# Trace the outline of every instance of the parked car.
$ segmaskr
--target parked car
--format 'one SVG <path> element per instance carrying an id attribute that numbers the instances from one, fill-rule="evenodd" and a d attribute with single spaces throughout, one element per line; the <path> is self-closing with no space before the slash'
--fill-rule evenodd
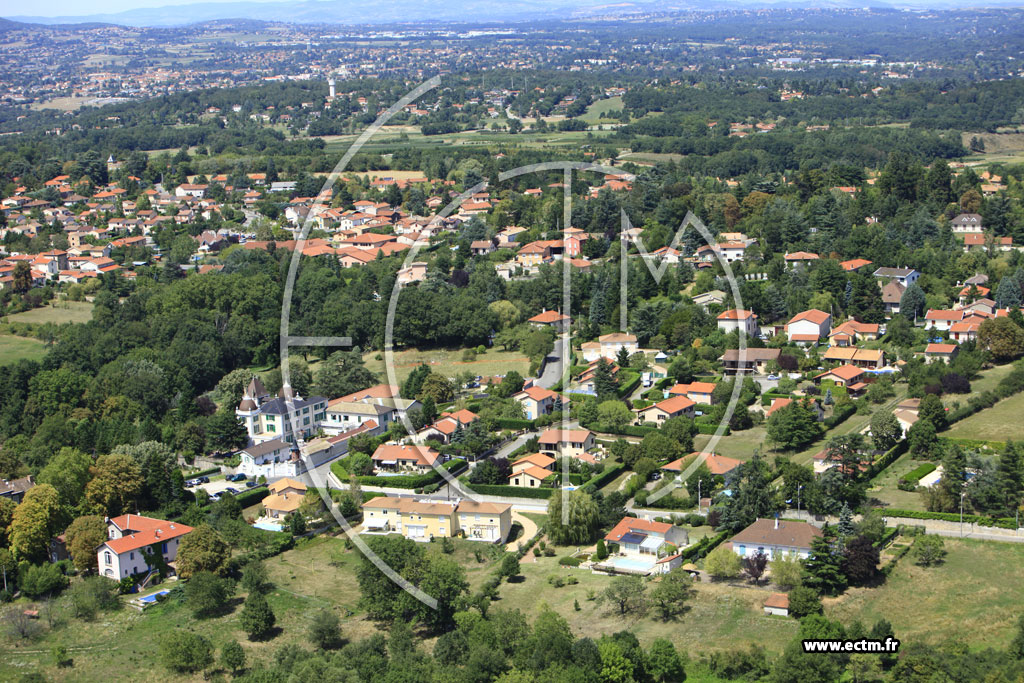
<path id="1" fill-rule="evenodd" d="M 210 482 L 210 480 L 208 476 L 201 476 L 196 479 L 197 482 L 201 484 L 205 484 Z"/>
<path id="2" fill-rule="evenodd" d="M 232 487 L 227 487 L 221 491 L 223 492 L 221 493 L 227 493 L 232 495 L 236 495 L 240 492 L 238 490 Z"/>
<path id="3" fill-rule="evenodd" d="M 245 483 L 246 488 L 253 488 L 257 486 L 259 484 L 254 480 L 247 480 Z"/>
<path id="4" fill-rule="evenodd" d="M 216 502 L 220 500 L 221 498 L 221 494 L 219 493 L 215 493 L 210 495 L 209 494 L 208 500 L 212 502 Z"/>
<path id="5" fill-rule="evenodd" d="M 236 474 L 227 475 L 225 478 L 227 481 L 236 482 L 242 481 L 246 480 L 246 475 L 243 473 L 234 473 Z"/>
<path id="6" fill-rule="evenodd" d="M 190 479 L 185 482 L 185 486 L 188 488 L 198 486 L 200 482 L 196 479 Z"/>

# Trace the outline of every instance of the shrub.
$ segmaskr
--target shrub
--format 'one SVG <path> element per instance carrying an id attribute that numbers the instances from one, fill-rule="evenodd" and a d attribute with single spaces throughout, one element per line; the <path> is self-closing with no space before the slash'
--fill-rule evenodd
<path id="1" fill-rule="evenodd" d="M 789 599 L 789 615 L 798 619 L 814 614 L 821 614 L 823 610 L 820 597 L 814 589 L 804 586 L 797 586 L 790 591 L 788 595 Z"/>
<path id="2" fill-rule="evenodd" d="M 561 557 L 558 561 L 560 565 L 570 567 L 579 567 L 582 561 L 579 557 L 565 556 L 567 557 Z"/>
<path id="3" fill-rule="evenodd" d="M 548 578 L 548 583 L 554 587 L 559 588 L 563 587 L 566 583 L 564 577 L 557 575 L 550 575 Z"/>
<path id="4" fill-rule="evenodd" d="M 706 520 L 704 516 L 699 514 L 688 514 L 685 519 L 686 524 L 692 527 L 704 526 Z"/>
<path id="5" fill-rule="evenodd" d="M 941 537 L 934 535 L 921 535 L 914 540 L 913 549 L 916 564 L 926 567 L 937 565 L 942 563 L 947 552 L 944 547 L 944 542 Z"/>
<path id="6" fill-rule="evenodd" d="M 202 636 L 186 631 L 176 630 L 161 638 L 159 646 L 160 658 L 164 665 L 173 671 L 183 673 L 193 673 L 208 668 L 213 662 L 213 648 L 209 640 Z"/>

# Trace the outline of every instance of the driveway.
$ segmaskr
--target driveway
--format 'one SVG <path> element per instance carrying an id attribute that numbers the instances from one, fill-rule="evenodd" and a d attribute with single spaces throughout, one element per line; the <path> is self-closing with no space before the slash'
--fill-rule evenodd
<path id="1" fill-rule="evenodd" d="M 523 529 L 523 535 L 518 539 L 506 544 L 506 551 L 517 552 L 519 544 L 533 537 L 537 532 L 538 528 L 535 522 L 520 513 L 512 510 L 512 521 L 520 523 Z"/>

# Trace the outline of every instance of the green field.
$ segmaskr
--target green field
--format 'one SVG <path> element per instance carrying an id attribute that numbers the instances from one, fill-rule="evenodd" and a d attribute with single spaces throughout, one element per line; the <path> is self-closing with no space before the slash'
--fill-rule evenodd
<path id="1" fill-rule="evenodd" d="M 517 370 L 523 377 L 527 377 L 530 363 L 526 357 L 518 353 L 489 349 L 483 354 L 478 354 L 473 361 L 463 361 L 463 349 L 421 351 L 414 349 L 394 352 L 394 362 L 396 378 L 399 383 L 403 382 L 413 369 L 423 363 L 429 365 L 432 371 L 450 377 L 463 372 L 470 372 L 476 375 L 487 377 L 503 375 L 512 370 Z M 380 377 L 382 381 L 389 384 L 390 380 L 385 370 L 385 355 L 381 353 L 382 359 L 376 360 L 377 352 L 371 352 L 364 355 L 365 366 Z"/>
<path id="2" fill-rule="evenodd" d="M 320 537 L 300 542 L 297 547 L 265 562 L 274 588 L 267 598 L 277 618 L 278 634 L 268 642 L 249 642 L 237 626 L 243 594 L 236 595 L 230 614 L 207 620 L 196 620 L 185 605 L 172 600 L 139 612 L 129 606 L 87 622 L 71 617 L 65 597 L 55 601 L 55 623 L 31 641 L 0 640 L 0 680 L 11 680 L 28 671 L 39 671 L 52 680 L 101 681 L 162 681 L 201 680 L 173 675 L 154 662 L 159 641 L 174 628 L 184 628 L 206 636 L 217 647 L 236 639 L 245 649 L 249 663 L 268 661 L 283 644 L 307 645 L 306 628 L 313 613 L 326 607 L 341 616 L 343 635 L 352 640 L 375 634 L 379 627 L 365 618 L 358 605 L 359 593 L 354 574 L 361 560 L 355 550 L 346 550 L 343 538 Z M 947 562 L 929 570 L 914 566 L 907 555 L 886 583 L 877 588 L 853 588 L 841 597 L 825 600 L 826 615 L 847 624 L 858 619 L 870 626 L 876 619 L 887 618 L 902 641 L 938 643 L 954 637 L 973 647 L 1005 647 L 1014 632 L 1013 625 L 1024 607 L 1024 545 L 946 538 Z M 594 637 L 630 628 L 646 646 L 656 637 L 667 637 L 694 659 L 708 652 L 744 648 L 757 642 L 776 654 L 797 634 L 796 620 L 765 616 L 761 607 L 771 588 L 703 582 L 695 584 L 696 594 L 685 613 L 675 622 L 662 622 L 652 615 L 620 617 L 587 595 L 601 593 L 611 577 L 559 566 L 557 560 L 576 548 L 558 548 L 555 557 L 525 558 L 521 565 L 521 580 L 502 584 L 495 607 L 521 609 L 531 620 L 547 605 L 567 619 L 575 635 Z M 458 540 L 453 558 L 465 567 L 473 589 L 494 571 L 493 561 L 476 562 L 473 550 L 487 551 L 487 545 Z M 59 671 L 52 665 L 51 647 L 65 645 L 74 661 L 73 668 Z M 549 575 L 574 576 L 579 584 L 555 588 L 548 581 Z M 427 553 L 440 552 L 440 544 L 428 544 Z"/>
<path id="3" fill-rule="evenodd" d="M 952 425 L 949 430 L 942 433 L 944 437 L 975 439 L 994 441 L 1003 441 L 1020 438 L 1021 434 L 1020 421 L 1024 405 L 1024 394 L 1017 394 L 999 402 L 994 405 Z"/>
<path id="4" fill-rule="evenodd" d="M 849 624 L 856 618 L 868 625 L 883 617 L 891 622 L 897 637 L 905 642 L 925 642 L 937 644 L 947 640 L 958 640 L 973 648 L 989 647 L 1006 648 L 1015 631 L 1014 625 L 1024 609 L 1024 546 L 1013 543 L 1000 543 L 946 538 L 945 543 L 948 554 L 945 564 L 932 568 L 923 568 L 913 565 L 910 554 L 904 557 L 886 583 L 878 588 L 856 588 L 835 599 L 826 599 L 826 616 Z"/>
<path id="5" fill-rule="evenodd" d="M 590 125 L 601 123 L 619 123 L 619 119 L 609 118 L 604 116 L 610 112 L 617 112 L 623 108 L 623 101 L 621 96 L 598 100 L 590 105 L 584 114 L 578 117 Z"/>
<path id="6" fill-rule="evenodd" d="M 0 365 L 10 364 L 23 359 L 34 360 L 40 360 L 45 356 L 47 349 L 43 342 L 35 338 L 21 337 L 8 334 L 0 334 Z"/>
<path id="7" fill-rule="evenodd" d="M 49 322 L 58 324 L 65 323 L 79 323 L 91 321 L 92 317 L 93 304 L 88 302 L 61 301 L 54 304 L 3 317 L 5 322 L 18 323 L 45 323 Z"/>
<path id="8" fill-rule="evenodd" d="M 510 134 L 506 131 L 485 130 L 481 129 L 443 135 L 425 136 L 418 131 L 407 126 L 388 126 L 383 128 L 361 148 L 363 152 L 385 153 L 400 148 L 441 148 L 451 146 L 471 146 L 496 147 L 504 145 L 513 145 L 533 149 L 578 149 L 583 145 L 589 144 L 588 131 L 576 131 Z M 325 138 L 327 152 L 340 152 L 346 150 L 357 139 L 358 135 L 340 135 Z M 611 134 L 611 130 L 589 132 L 596 137 Z"/>

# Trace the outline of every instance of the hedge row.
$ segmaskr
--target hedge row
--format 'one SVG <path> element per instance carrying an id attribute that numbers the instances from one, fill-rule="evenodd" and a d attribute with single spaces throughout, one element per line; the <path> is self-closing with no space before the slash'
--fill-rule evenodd
<path id="1" fill-rule="evenodd" d="M 873 544 L 875 548 L 880 550 L 886 547 L 899 533 L 899 527 L 887 527 L 885 532 L 879 540 Z"/>
<path id="2" fill-rule="evenodd" d="M 429 472 L 421 475 L 401 475 L 387 476 L 365 475 L 357 477 L 357 481 L 362 485 L 368 486 L 418 489 L 443 480 L 443 476 L 434 469 Z M 452 459 L 441 466 L 451 474 L 455 475 L 466 469 L 468 465 L 463 459 Z M 341 462 L 337 461 L 330 467 L 340 481 L 345 482 L 349 477 Z"/>
<path id="3" fill-rule="evenodd" d="M 681 555 L 684 562 L 704 557 L 729 537 L 731 532 L 724 531 L 714 536 L 706 536 L 698 543 L 683 550 Z"/>
<path id="4" fill-rule="evenodd" d="M 865 473 L 865 479 L 872 479 L 889 466 L 907 451 L 909 447 L 907 440 L 901 440 L 897 445 L 875 460 Z"/>
<path id="5" fill-rule="evenodd" d="M 1003 378 L 998 384 L 994 390 L 984 392 L 968 399 L 967 405 L 949 413 L 947 417 L 947 424 L 950 425 L 994 405 L 1001 400 L 1007 398 L 1024 390 L 1024 363 L 1018 361 L 1009 375 Z"/>
<path id="6" fill-rule="evenodd" d="M 595 422 L 582 426 L 594 432 L 638 437 L 642 437 L 657 431 L 657 427 L 652 427 L 631 425 L 627 425 L 620 427 L 615 427 Z"/>
<path id="7" fill-rule="evenodd" d="M 213 474 L 220 474 L 222 469 L 218 466 L 215 466 L 190 474 L 185 477 L 186 479 L 190 479 Z"/>
<path id="8" fill-rule="evenodd" d="M 698 434 L 711 435 L 715 434 L 719 426 L 718 423 L 711 424 L 709 423 L 695 423 Z M 731 434 L 731 430 L 727 425 L 724 430 L 723 435 L 727 436 Z"/>
<path id="9" fill-rule="evenodd" d="M 537 426 L 535 420 L 531 420 L 511 418 L 496 418 L 491 421 L 496 429 L 507 429 L 514 430 L 533 429 Z"/>
<path id="10" fill-rule="evenodd" d="M 484 495 L 488 495 L 537 499 L 550 498 L 553 493 L 560 489 L 548 488 L 533 488 L 505 485 L 474 484 L 467 482 L 462 483 L 472 491 Z"/>
<path id="11" fill-rule="evenodd" d="M 895 568 L 898 562 L 910 551 L 912 544 L 908 543 L 900 548 L 892 558 L 889 563 L 884 566 L 881 570 L 881 572 L 884 577 L 888 577 Z"/>
<path id="12" fill-rule="evenodd" d="M 243 508 L 249 507 L 260 502 L 270 494 L 269 489 L 264 485 L 245 490 L 239 493 L 235 497 L 240 506 Z"/>
<path id="13" fill-rule="evenodd" d="M 787 398 L 796 399 L 797 397 L 792 394 L 788 393 L 770 391 L 761 395 L 760 401 L 762 406 L 768 406 L 774 398 Z"/>
<path id="14" fill-rule="evenodd" d="M 998 451 L 1005 450 L 1006 443 L 1002 441 L 991 441 L 975 439 L 947 437 L 945 437 L 940 440 L 969 449 L 976 449 L 987 448 Z"/>
<path id="15" fill-rule="evenodd" d="M 632 371 L 627 371 L 623 370 L 623 376 L 631 376 L 632 378 L 621 384 L 617 391 L 618 396 L 621 398 L 625 398 L 631 395 L 640 385 L 642 378 L 640 374 Z"/>
<path id="16" fill-rule="evenodd" d="M 588 481 L 586 485 L 595 489 L 599 489 L 612 481 L 622 473 L 626 468 L 626 464 L 617 464 L 610 466 L 606 465 L 603 471 Z"/>
<path id="17" fill-rule="evenodd" d="M 948 513 L 925 511 L 919 511 L 892 509 L 885 509 L 884 514 L 888 517 L 892 517 L 916 519 L 927 519 L 958 522 L 962 519 L 959 513 Z M 974 523 L 983 526 L 1011 529 L 1016 528 L 1016 520 L 1012 518 L 996 518 L 980 515 L 964 514 L 962 518 L 964 522 Z"/>
<path id="18" fill-rule="evenodd" d="M 840 424 L 856 413 L 856 406 L 852 403 L 843 403 L 845 404 L 835 406 L 832 415 L 824 420 L 823 423 L 826 429 L 832 429 Z"/>
<path id="19" fill-rule="evenodd" d="M 930 462 L 924 463 L 904 475 L 900 478 L 915 485 L 924 477 L 937 469 L 937 465 L 933 463 Z"/>

